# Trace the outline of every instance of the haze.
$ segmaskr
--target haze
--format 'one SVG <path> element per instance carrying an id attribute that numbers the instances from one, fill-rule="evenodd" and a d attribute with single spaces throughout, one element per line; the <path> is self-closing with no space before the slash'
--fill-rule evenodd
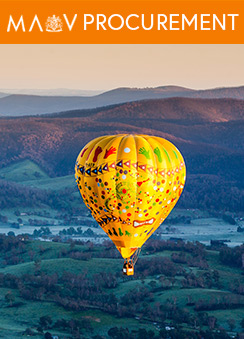
<path id="1" fill-rule="evenodd" d="M 200 89 L 229 86 L 243 86 L 244 72 L 243 62 L 244 50 L 244 45 L 1 45 L 0 88 L 17 89 L 31 88 L 36 89 L 64 88 L 88 90 L 106 90 L 118 87 L 151 87 L 167 85 L 177 85 L 196 89 Z"/>

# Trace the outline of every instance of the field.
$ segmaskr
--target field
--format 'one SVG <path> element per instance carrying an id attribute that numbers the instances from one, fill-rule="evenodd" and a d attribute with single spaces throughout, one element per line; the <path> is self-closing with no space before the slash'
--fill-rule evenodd
<path id="1" fill-rule="evenodd" d="M 206 272 L 212 272 L 217 269 L 219 273 L 219 287 L 200 287 L 183 288 L 181 282 L 183 277 L 176 275 L 174 285 L 168 289 L 162 288 L 161 280 L 163 274 L 149 275 L 143 278 L 137 275 L 132 278 L 123 278 L 121 273 L 122 259 L 97 258 L 96 255 L 102 251 L 103 247 L 93 247 L 93 257 L 87 260 L 80 260 L 59 257 L 60 251 L 70 251 L 70 244 L 34 241 L 26 242 L 26 248 L 22 255 L 23 263 L 11 265 L 1 263 L 0 274 L 9 274 L 24 278 L 24 274 L 36 275 L 36 260 L 40 261 L 39 273 L 48 275 L 57 274 L 60 278 L 64 272 L 70 272 L 74 274 L 85 274 L 89 277 L 106 272 L 114 274 L 118 282 L 117 286 L 108 290 L 104 288 L 106 293 L 111 293 L 121 300 L 130 292 L 146 288 L 151 294 L 150 298 L 146 298 L 144 302 L 153 309 L 159 304 L 171 303 L 193 316 L 202 313 L 195 310 L 195 306 L 200 300 L 205 301 L 221 300 L 238 297 L 239 305 L 232 309 L 219 309 L 208 311 L 208 316 L 214 316 L 217 320 L 218 327 L 229 331 L 229 319 L 235 319 L 234 333 L 241 331 L 241 322 L 244 317 L 244 296 L 236 294 L 230 290 L 230 284 L 236 281 L 244 282 L 240 269 L 224 265 L 220 262 L 218 251 L 207 250 L 206 257 L 209 268 L 205 271 L 196 267 L 190 267 L 186 264 L 181 264 L 182 268 L 192 272 L 197 276 Z M 53 323 L 59 319 L 84 319 L 89 320 L 93 332 L 85 332 L 85 338 L 89 338 L 97 334 L 107 337 L 108 330 L 112 327 L 126 327 L 130 330 L 142 328 L 158 333 L 159 329 L 163 324 L 158 321 L 153 321 L 144 317 L 138 316 L 127 317 L 114 315 L 102 311 L 91 305 L 84 310 L 70 310 L 58 305 L 47 296 L 43 296 L 40 300 L 29 300 L 21 296 L 19 289 L 0 287 L 0 335 L 4 338 L 19 338 L 28 327 L 36 334 L 36 338 L 44 338 L 36 329 L 41 316 L 50 316 Z M 165 250 L 153 254 L 149 254 L 143 251 L 138 263 L 143 259 L 164 258 L 170 258 L 175 251 L 171 250 Z M 55 329 L 49 329 L 51 333 L 62 338 L 67 338 L 67 332 Z M 87 252 L 87 245 L 75 245 L 74 249 L 79 252 Z M 9 293 L 15 297 L 12 305 L 8 303 L 5 296 Z M 34 257 L 31 262 L 29 256 L 30 251 L 34 253 Z M 192 329 L 188 324 L 184 324 L 185 328 Z"/>

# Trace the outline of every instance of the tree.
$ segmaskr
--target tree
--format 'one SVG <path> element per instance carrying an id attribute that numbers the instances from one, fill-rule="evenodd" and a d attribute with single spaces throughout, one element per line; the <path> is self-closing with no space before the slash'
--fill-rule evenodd
<path id="1" fill-rule="evenodd" d="M 30 328 L 26 328 L 26 329 L 23 333 L 23 335 L 30 336 L 34 336 L 35 334 L 35 332 Z"/>
<path id="2" fill-rule="evenodd" d="M 5 294 L 5 299 L 9 304 L 11 307 L 15 299 L 15 297 L 12 293 L 11 291 L 8 291 L 6 295 Z"/>
<path id="3" fill-rule="evenodd" d="M 243 330 L 244 328 L 244 317 L 241 321 L 241 326 Z"/>
<path id="4" fill-rule="evenodd" d="M 125 329 L 121 327 L 122 328 L 114 327 L 112 328 L 110 328 L 108 332 L 109 337 L 116 339 L 128 339 L 129 337 L 129 333 L 128 329 Z"/>
<path id="5" fill-rule="evenodd" d="M 51 317 L 47 315 L 48 316 L 44 316 L 40 317 L 39 322 L 40 327 L 43 329 L 48 329 L 52 323 L 52 321 Z"/>
<path id="6" fill-rule="evenodd" d="M 41 259 L 36 259 L 34 262 L 35 270 L 35 274 L 38 274 L 40 272 L 41 266 Z"/>
<path id="7" fill-rule="evenodd" d="M 84 230 L 83 236 L 86 237 L 94 237 L 95 235 L 95 233 L 90 229 L 92 228 L 88 228 L 85 232 Z"/>
<path id="8" fill-rule="evenodd" d="M 228 319 L 227 321 L 231 332 L 232 330 L 233 332 L 234 327 L 235 329 L 236 323 L 234 319 Z"/>
<path id="9" fill-rule="evenodd" d="M 31 261 L 33 261 L 35 254 L 35 253 L 33 250 L 29 250 L 28 253 L 29 256 Z"/>
<path id="10" fill-rule="evenodd" d="M 155 280 L 151 280 L 148 285 L 153 289 L 155 289 L 155 288 L 157 284 Z"/>
<path id="11" fill-rule="evenodd" d="M 0 214 L 0 222 L 4 223 L 8 223 L 8 217 L 6 216 L 4 216 Z"/>
<path id="12" fill-rule="evenodd" d="M 75 242 L 71 241 L 73 240 L 71 238 L 70 245 L 70 250 L 73 250 L 75 247 Z"/>
<path id="13" fill-rule="evenodd" d="M 236 223 L 235 219 L 230 215 L 228 214 L 224 214 L 223 217 L 222 217 L 224 221 L 232 225 L 235 225 Z"/>
<path id="14" fill-rule="evenodd" d="M 148 333 L 146 329 L 139 329 L 138 332 L 138 338 L 143 339 L 154 338 L 154 332 L 150 330 L 149 329 Z"/>
<path id="15" fill-rule="evenodd" d="M 208 325 L 211 330 L 215 328 L 217 319 L 213 316 L 209 316 L 207 320 L 208 321 Z"/>

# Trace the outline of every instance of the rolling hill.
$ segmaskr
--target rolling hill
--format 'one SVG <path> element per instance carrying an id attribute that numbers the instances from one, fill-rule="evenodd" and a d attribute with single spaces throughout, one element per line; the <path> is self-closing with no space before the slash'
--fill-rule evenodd
<path id="1" fill-rule="evenodd" d="M 242 164 L 242 159 L 244 140 L 242 131 L 244 126 L 244 101 L 231 99 L 205 99 L 172 98 L 164 99 L 147 100 L 129 103 L 93 110 L 80 110 L 65 112 L 49 116 L 1 119 L 0 132 L 0 165 L 3 166 L 19 160 L 30 159 L 37 163 L 53 176 L 71 174 L 73 170 L 75 159 L 81 148 L 90 140 L 100 135 L 123 133 L 135 133 L 154 134 L 170 140 L 176 144 L 184 153 L 189 170 L 207 173 L 216 174 L 211 164 L 214 156 L 215 162 L 219 159 L 223 162 L 232 157 L 236 159 L 238 166 Z M 199 156 L 207 160 L 200 165 L 197 165 Z M 222 172 L 221 167 L 217 171 Z"/>
<path id="2" fill-rule="evenodd" d="M 48 179 L 48 178 L 47 174 L 43 171 L 33 162 L 29 160 L 25 160 L 23 161 L 14 163 L 9 166 L 0 169 L 0 179 L 4 180 L 17 182 L 21 183 L 29 181 L 34 180 L 34 181 L 44 179 Z"/>
<path id="3" fill-rule="evenodd" d="M 46 116 L 34 117 L 2 118 L 0 123 L 0 174 L 3 180 L 8 180 L 9 165 L 15 175 L 23 179 L 25 170 L 14 166 L 19 161 L 30 160 L 37 164 L 45 173 L 52 177 L 66 176 L 74 173 L 74 166 L 77 155 L 86 143 L 92 139 L 102 135 L 124 133 L 156 135 L 167 139 L 174 143 L 181 151 L 185 159 L 188 173 L 185 193 L 188 206 L 215 206 L 219 205 L 232 209 L 243 210 L 244 200 L 244 179 L 243 175 L 244 161 L 244 100 L 228 99 L 168 98 L 132 102 L 89 110 L 78 110 L 59 113 Z M 31 178 L 44 176 L 40 183 L 46 187 L 45 176 L 40 170 L 35 170 L 35 166 L 31 166 Z M 26 183 L 31 185 L 26 177 Z"/>
<path id="4" fill-rule="evenodd" d="M 175 97 L 206 98 L 230 98 L 244 100 L 244 86 L 240 87 L 226 88 L 220 88 L 205 90 L 194 90 L 176 86 L 160 86 L 162 87 L 150 88 L 119 88 L 93 96 L 51 96 L 29 95 L 24 95 L 16 94 L 0 96 L 0 116 L 11 116 L 34 115 L 44 114 L 79 109 L 89 109 L 122 103 L 150 99 L 159 99 Z"/>

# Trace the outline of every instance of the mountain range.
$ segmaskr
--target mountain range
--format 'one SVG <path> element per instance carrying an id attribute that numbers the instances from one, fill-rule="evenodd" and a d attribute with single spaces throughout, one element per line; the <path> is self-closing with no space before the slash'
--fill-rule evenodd
<path id="1" fill-rule="evenodd" d="M 170 98 L 167 99 L 144 100 L 90 110 L 79 110 L 64 112 L 47 116 L 10 118 L 2 118 L 0 126 L 0 166 L 21 159 L 29 158 L 37 162 L 55 176 L 72 173 L 75 159 L 81 148 L 91 139 L 101 135 L 121 133 L 138 133 L 158 135 L 170 140 L 182 150 L 187 162 L 191 174 L 197 173 L 214 174 L 224 173 L 225 169 L 220 166 L 216 172 L 213 165 L 219 158 L 224 163 L 231 157 L 236 157 L 237 163 L 244 163 L 244 101 L 232 99 L 202 99 L 180 98 Z M 242 180 L 242 169 L 237 166 L 235 180 Z M 206 161 L 193 166 L 195 160 L 202 157 Z M 230 175 L 230 169 L 227 177 L 234 178 Z"/>
<path id="2" fill-rule="evenodd" d="M 209 98 L 211 99 L 181 97 L 177 97 L 136 100 L 123 103 L 118 103 L 96 108 L 68 110 L 63 105 L 61 111 L 57 113 L 19 117 L 1 117 L 0 122 L 0 169 L 27 159 L 33 161 L 50 176 L 55 177 L 63 176 L 74 173 L 74 166 L 77 155 L 87 142 L 94 138 L 102 135 L 123 133 L 155 135 L 167 139 L 175 144 L 184 156 L 187 169 L 187 180 L 181 204 L 187 208 L 195 208 L 240 211 L 244 211 L 244 177 L 243 173 L 244 163 L 244 100 L 232 98 Z M 36 98 L 43 99 L 43 97 L 28 96 L 29 107 L 33 107 Z M 113 97 L 118 99 L 118 92 L 127 92 L 127 89 L 111 91 Z M 179 93 L 178 87 L 164 89 L 164 92 Z M 104 93 L 103 101 L 106 95 L 111 104 L 111 93 Z M 16 96 L 11 96 L 0 99 L 0 103 L 5 100 Z M 151 88 L 147 91 L 156 94 Z M 226 89 L 219 92 L 227 94 Z M 68 103 L 71 98 L 65 98 Z M 138 94 L 141 90 L 134 90 Z M 128 90 L 131 96 L 133 91 Z M 16 104 L 13 100 L 12 107 Z M 190 90 L 185 90 L 186 94 Z"/>
<path id="3" fill-rule="evenodd" d="M 177 97 L 200 98 L 207 99 L 228 98 L 244 100 L 244 86 L 239 87 L 219 88 L 203 90 L 195 90 L 177 86 L 160 86 L 162 87 L 150 88 L 119 88 L 96 95 L 90 96 L 83 96 L 71 91 L 68 96 L 42 95 L 35 95 L 0 93 L 0 116 L 11 116 L 36 115 L 59 112 L 63 111 L 81 109 L 91 109 L 111 105 L 129 102 L 152 99 L 160 99 Z M 72 93 L 76 96 L 70 96 Z M 54 94 L 56 90 L 52 90 Z"/>

